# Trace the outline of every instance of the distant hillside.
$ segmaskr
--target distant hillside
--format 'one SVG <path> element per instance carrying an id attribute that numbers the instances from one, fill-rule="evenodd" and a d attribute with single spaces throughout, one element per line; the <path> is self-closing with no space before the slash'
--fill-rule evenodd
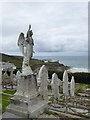
<path id="1" fill-rule="evenodd" d="M 49 70 L 55 70 L 62 71 L 70 68 L 67 66 L 63 66 L 65 65 L 58 63 L 60 62 L 44 62 L 44 60 L 33 59 L 30 61 L 30 65 L 33 70 L 37 70 L 39 68 L 43 65 L 46 65 Z M 3 54 L 0 53 L 0 54 L 2 57 L 2 61 L 5 62 L 13 63 L 17 68 L 17 69 L 21 69 L 23 58 L 24 57 L 18 56 L 14 56 Z"/>
<path id="2" fill-rule="evenodd" d="M 20 56 L 14 56 L 3 54 L 0 53 L 0 54 L 2 57 L 2 61 L 5 62 L 13 63 L 17 68 L 21 68 L 22 63 L 22 59 L 24 59 Z"/>

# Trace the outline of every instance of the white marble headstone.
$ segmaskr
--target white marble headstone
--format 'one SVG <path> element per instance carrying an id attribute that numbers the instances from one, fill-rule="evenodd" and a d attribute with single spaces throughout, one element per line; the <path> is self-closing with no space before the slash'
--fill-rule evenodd
<path id="1" fill-rule="evenodd" d="M 74 77 L 73 75 L 70 83 L 70 93 L 71 97 L 74 97 L 75 93 L 75 82 Z"/>
<path id="2" fill-rule="evenodd" d="M 55 99 L 59 99 L 59 81 L 58 77 L 56 73 L 55 72 L 52 76 L 52 80 L 51 85 L 52 89 L 52 93 Z"/>
<path id="3" fill-rule="evenodd" d="M 66 70 L 65 69 L 63 76 L 63 95 L 68 96 L 68 74 Z"/>
<path id="4" fill-rule="evenodd" d="M 42 99 L 48 100 L 48 95 L 47 84 L 48 76 L 48 72 L 44 64 L 40 69 L 38 77 L 40 84 L 40 95 L 44 98 Z"/>

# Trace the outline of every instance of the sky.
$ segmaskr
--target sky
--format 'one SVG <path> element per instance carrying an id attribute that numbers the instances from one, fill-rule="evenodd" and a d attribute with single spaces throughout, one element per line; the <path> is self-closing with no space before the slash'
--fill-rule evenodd
<path id="1" fill-rule="evenodd" d="M 31 24 L 33 33 L 34 45 L 35 56 L 71 56 L 76 55 L 74 56 L 85 55 L 85 57 L 88 53 L 88 3 L 84 3 L 80 2 L 72 3 L 71 2 L 67 3 L 56 3 L 48 3 L 50 2 L 42 3 L 41 2 L 37 3 L 31 2 L 33 3 L 27 2 L 28 3 L 23 2 L 19 3 L 15 2 L 13 3 L 7 2 L 9 3 L 3 3 L 2 6 L 2 32 L 2 48 L 1 52 L 8 54 L 15 55 L 21 55 L 21 53 L 18 46 L 17 45 L 18 38 L 20 33 L 23 32 L 25 36 L 27 32 L 29 24 Z"/>

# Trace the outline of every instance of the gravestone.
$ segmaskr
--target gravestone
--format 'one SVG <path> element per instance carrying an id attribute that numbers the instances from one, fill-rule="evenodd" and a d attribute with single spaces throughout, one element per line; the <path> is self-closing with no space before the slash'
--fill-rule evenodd
<path id="1" fill-rule="evenodd" d="M 60 95 L 59 97 L 59 81 L 58 77 L 56 73 L 55 72 L 52 76 L 52 80 L 51 84 L 52 88 L 52 94 L 54 98 L 54 102 L 55 104 L 56 100 L 59 100 Z"/>
<path id="2" fill-rule="evenodd" d="M 11 101 L 9 106 L 7 106 L 6 111 L 7 112 L 11 113 L 24 118 L 33 118 L 38 117 L 43 112 L 46 107 L 47 109 L 48 103 L 46 99 L 47 99 L 47 88 L 46 90 L 47 82 L 46 83 L 47 76 L 47 72 L 45 66 L 42 68 L 41 75 L 41 93 L 39 94 L 37 83 L 37 79 L 35 74 L 33 72 L 30 66 L 29 67 L 29 62 L 31 59 L 33 55 L 33 46 L 34 44 L 33 39 L 32 37 L 33 33 L 31 29 L 31 25 L 30 24 L 26 37 L 24 37 L 24 33 L 19 34 L 18 45 L 23 55 L 22 71 L 21 74 L 18 70 L 17 75 L 17 89 L 16 93 L 15 93 L 13 98 L 11 98 Z"/>
<path id="3" fill-rule="evenodd" d="M 47 84 L 48 76 L 48 72 L 44 64 L 40 69 L 39 73 L 38 78 L 40 82 L 40 94 L 44 100 L 48 101 L 48 93 Z"/>
<path id="4" fill-rule="evenodd" d="M 19 70 L 18 70 L 16 74 L 16 75 L 17 82 L 19 78 L 20 80 L 20 74 L 21 74 Z"/>
<path id="5" fill-rule="evenodd" d="M 68 74 L 66 70 L 65 69 L 63 76 L 63 94 L 66 98 L 68 95 Z"/>
<path id="6" fill-rule="evenodd" d="M 75 95 L 75 82 L 74 77 L 73 75 L 70 83 L 70 93 L 71 97 L 74 97 Z"/>

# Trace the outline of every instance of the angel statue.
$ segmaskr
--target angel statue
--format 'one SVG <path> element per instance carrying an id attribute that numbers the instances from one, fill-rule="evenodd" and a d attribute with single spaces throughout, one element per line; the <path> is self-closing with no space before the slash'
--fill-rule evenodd
<path id="1" fill-rule="evenodd" d="M 23 59 L 22 70 L 22 74 L 26 74 L 24 75 L 28 74 L 32 74 L 32 71 L 29 65 L 29 62 L 33 55 L 33 48 L 34 44 L 33 39 L 32 37 L 33 33 L 31 29 L 31 25 L 29 25 L 29 29 L 28 29 L 26 37 L 24 37 L 24 33 L 21 32 L 18 39 L 18 45 L 23 55 Z"/>

